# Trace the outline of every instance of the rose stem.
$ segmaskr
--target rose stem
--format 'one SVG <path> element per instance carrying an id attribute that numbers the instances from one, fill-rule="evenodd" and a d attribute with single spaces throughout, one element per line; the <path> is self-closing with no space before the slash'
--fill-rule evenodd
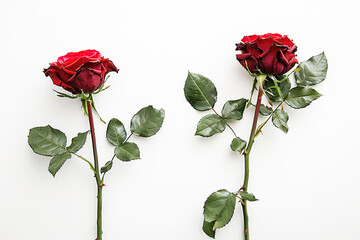
<path id="1" fill-rule="evenodd" d="M 245 192 L 247 192 L 249 177 L 249 157 L 252 146 L 254 142 L 257 125 L 261 102 L 261 98 L 263 93 L 262 89 L 259 87 L 258 95 L 255 110 L 252 128 L 251 133 L 249 139 L 248 145 L 244 153 L 245 163 L 245 173 L 243 187 L 242 187 Z M 244 223 L 244 232 L 245 240 L 249 240 L 249 229 L 248 218 L 247 205 L 247 201 L 243 199 L 243 206 L 242 204 Z"/>
<path id="2" fill-rule="evenodd" d="M 102 240 L 102 189 L 100 177 L 99 167 L 97 151 L 96 144 L 95 132 L 93 118 L 91 103 L 88 99 L 87 103 L 87 107 L 89 120 L 90 128 L 92 143 L 94 159 L 95 172 L 95 176 L 97 185 L 97 233 L 97 240 Z"/>

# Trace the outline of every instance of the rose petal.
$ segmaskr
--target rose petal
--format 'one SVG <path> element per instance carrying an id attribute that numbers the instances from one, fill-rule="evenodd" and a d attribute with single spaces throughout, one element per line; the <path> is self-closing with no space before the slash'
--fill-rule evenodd
<path id="1" fill-rule="evenodd" d="M 66 90 L 71 92 L 74 93 L 73 90 L 73 88 L 69 85 L 65 83 L 59 78 L 58 73 L 56 70 L 57 69 L 47 68 L 49 69 L 44 69 L 45 76 L 50 76 L 50 77 L 55 85 L 62 87 Z"/>
<path id="2" fill-rule="evenodd" d="M 258 47 L 264 52 L 268 50 L 274 43 L 275 45 L 275 43 L 274 39 L 270 38 L 262 38 L 260 39 L 259 39 L 258 43 Z"/>
<path id="3" fill-rule="evenodd" d="M 246 36 L 242 38 L 244 39 L 240 40 L 245 43 L 252 42 L 256 41 L 259 37 L 258 35 L 252 35 L 250 36 Z"/>
<path id="4" fill-rule="evenodd" d="M 248 44 L 244 47 L 246 48 L 241 51 L 244 53 L 252 53 L 255 58 L 257 58 L 261 55 L 263 51 L 259 48 L 257 43 L 253 43 L 255 44 Z"/>
<path id="5" fill-rule="evenodd" d="M 118 72 L 119 70 L 113 63 L 112 61 L 108 60 L 106 61 L 103 62 L 103 63 L 107 72 L 113 71 Z"/>
<path id="6" fill-rule="evenodd" d="M 97 89 L 101 86 L 103 82 L 98 74 L 88 69 L 81 69 L 75 77 L 73 81 L 72 80 L 72 85 L 77 91 L 81 92 L 81 90 L 85 93 L 91 92 Z"/>
<path id="7" fill-rule="evenodd" d="M 269 37 L 275 39 L 282 38 L 282 35 L 277 33 L 268 33 L 260 36 L 263 38 L 268 38 Z"/>
<path id="8" fill-rule="evenodd" d="M 260 56 L 258 60 L 259 60 L 259 66 L 260 68 L 264 73 L 273 74 L 274 66 L 275 65 L 277 61 L 277 57 L 278 49 L 275 45 L 272 45 L 269 49 Z"/>
<path id="9" fill-rule="evenodd" d="M 250 53 L 247 53 L 243 54 L 237 54 L 236 57 L 237 59 L 246 70 L 248 68 L 250 72 L 255 73 L 259 72 L 258 71 L 258 62 L 256 58 Z"/>

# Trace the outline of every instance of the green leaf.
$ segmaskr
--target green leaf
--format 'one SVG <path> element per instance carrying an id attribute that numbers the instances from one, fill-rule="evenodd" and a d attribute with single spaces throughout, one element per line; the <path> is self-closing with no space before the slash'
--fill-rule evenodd
<path id="1" fill-rule="evenodd" d="M 130 142 L 126 142 L 126 143 L 121 144 L 115 148 L 115 154 L 117 158 L 123 161 L 128 161 L 138 159 L 140 159 L 140 152 L 138 146 L 134 143 Z"/>
<path id="2" fill-rule="evenodd" d="M 215 192 L 210 195 L 206 201 L 204 205 L 204 217 L 205 221 L 209 223 L 214 222 L 213 230 L 220 228 L 226 225 L 231 219 L 233 215 L 234 210 L 236 201 L 235 194 L 231 193 L 226 190 L 222 189 Z"/>
<path id="3" fill-rule="evenodd" d="M 263 116 L 267 116 L 271 114 L 272 112 L 272 108 L 266 107 L 265 105 L 261 104 L 260 107 L 259 113 Z"/>
<path id="4" fill-rule="evenodd" d="M 202 228 L 203 230 L 209 237 L 214 238 L 215 238 L 215 230 L 213 229 L 215 222 L 214 220 L 214 222 L 210 222 L 210 223 L 204 220 L 203 222 L 203 226 Z"/>
<path id="5" fill-rule="evenodd" d="M 65 153 L 58 155 L 52 158 L 49 164 L 48 170 L 55 178 L 55 175 L 59 169 L 60 169 L 67 159 L 71 158 L 71 154 L 69 152 L 65 152 Z"/>
<path id="6" fill-rule="evenodd" d="M 299 86 L 290 90 L 290 91 L 287 97 L 286 102 L 289 106 L 296 109 L 303 108 L 307 106 L 313 101 L 320 97 L 321 96 L 323 96 L 314 89 Z"/>
<path id="7" fill-rule="evenodd" d="M 236 193 L 240 195 L 242 199 L 249 201 L 258 201 L 258 199 L 256 199 L 256 197 L 251 193 L 249 193 L 244 191 L 240 191 Z"/>
<path id="8" fill-rule="evenodd" d="M 122 142 L 123 143 L 127 136 L 127 134 L 124 126 L 122 122 L 119 120 L 115 118 L 112 118 L 108 124 L 106 132 L 106 137 L 109 142 L 115 146 L 119 146 Z"/>
<path id="9" fill-rule="evenodd" d="M 209 137 L 217 133 L 219 133 L 223 132 L 226 126 L 226 123 L 224 119 L 219 116 L 215 114 L 209 114 L 200 119 L 199 124 L 198 122 L 197 129 L 195 135 L 199 135 L 205 137 Z"/>
<path id="10" fill-rule="evenodd" d="M 281 130 L 286 133 L 288 132 L 288 128 L 287 123 L 289 118 L 288 114 L 284 111 L 280 109 L 277 109 L 274 113 L 272 117 L 272 121 L 274 125 L 275 126 Z"/>
<path id="11" fill-rule="evenodd" d="M 273 79 L 268 79 L 266 80 L 264 85 L 265 93 L 270 101 L 275 102 L 282 102 L 282 98 L 277 89 Z M 286 98 L 291 87 L 291 84 L 289 79 L 287 79 L 283 82 L 277 83 L 278 87 L 282 94 L 284 98 Z M 282 79 L 285 77 L 283 76 L 273 76 L 277 79 Z"/>
<path id="12" fill-rule="evenodd" d="M 328 65 L 326 56 L 325 55 L 323 51 L 321 54 L 312 57 L 306 61 L 300 63 L 298 67 L 302 69 L 301 70 L 297 72 L 295 72 L 295 78 L 296 82 L 298 85 L 307 86 L 314 85 L 319 83 L 325 80 L 327 73 Z"/>
<path id="13" fill-rule="evenodd" d="M 222 110 L 222 114 L 223 118 L 227 119 L 231 119 L 238 120 L 242 119 L 244 110 L 247 102 L 248 100 L 243 98 L 242 99 L 227 101 L 224 105 Z"/>
<path id="14" fill-rule="evenodd" d="M 71 145 L 67 147 L 67 150 L 70 152 L 75 153 L 81 149 L 84 145 L 86 141 L 87 135 L 89 131 L 85 131 L 87 132 L 79 133 L 78 134 L 78 135 L 72 139 L 72 141 Z"/>
<path id="15" fill-rule="evenodd" d="M 134 115 L 131 121 L 131 125 L 130 128 L 131 132 L 139 136 L 145 137 L 149 137 L 157 133 L 161 127 L 164 120 L 165 115 L 165 111 L 162 109 L 159 110 L 150 105 L 151 106 L 145 107 L 143 108 Z"/>
<path id="16" fill-rule="evenodd" d="M 64 133 L 57 129 L 52 128 L 52 127 L 48 125 L 43 127 L 37 127 L 30 129 L 28 137 L 28 143 L 35 153 L 42 155 L 49 156 L 54 156 L 66 152 L 66 141 L 67 143 L 66 137 Z"/>
<path id="17" fill-rule="evenodd" d="M 100 169 L 101 173 L 103 173 L 107 172 L 112 168 L 113 162 L 114 161 L 109 161 Z"/>
<path id="18" fill-rule="evenodd" d="M 239 152 L 241 153 L 245 148 L 247 143 L 245 143 L 247 142 L 238 137 L 237 137 L 233 139 L 231 144 L 230 146 L 233 151 Z"/>
<path id="19" fill-rule="evenodd" d="M 191 105 L 191 106 L 197 110 L 202 111 L 208 110 L 213 108 L 217 99 L 217 91 L 212 81 L 205 77 L 199 74 L 189 72 L 185 83 L 184 90 L 185 96 L 187 100 Z"/>

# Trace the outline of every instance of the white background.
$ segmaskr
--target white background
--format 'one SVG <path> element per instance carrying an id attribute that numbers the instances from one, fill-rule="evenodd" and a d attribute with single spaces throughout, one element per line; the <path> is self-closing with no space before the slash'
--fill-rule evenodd
<path id="1" fill-rule="evenodd" d="M 219 189 L 237 190 L 243 182 L 243 158 L 228 148 L 233 136 L 229 129 L 211 138 L 194 137 L 197 121 L 206 113 L 196 112 L 186 101 L 183 94 L 183 87 L 188 70 L 208 76 L 218 88 L 218 101 L 214 108 L 219 111 L 227 100 L 249 97 L 252 79 L 235 59 L 235 44 L 245 35 L 271 33 L 287 34 L 298 46 L 298 59 L 302 61 L 325 50 L 329 63 L 328 78 L 316 88 L 325 95 L 303 110 L 286 109 L 290 115 L 288 135 L 284 134 L 270 123 L 256 140 L 251 157 L 251 171 L 249 191 L 254 193 L 260 201 L 249 204 L 251 240 L 336 240 L 341 239 L 358 240 L 360 235 L 359 153 L 358 99 L 359 75 L 359 16 L 355 1 L 318 1 L 314 0 L 294 1 L 209 1 L 184 0 L 180 1 L 118 1 L 1 1 L 0 20 L 1 31 L 0 46 L 1 85 L 0 206 L 0 238 L 5 240 L 58 240 L 63 239 L 92 240 L 96 238 L 95 214 L 96 210 L 96 192 L 95 181 L 87 165 L 75 157 L 66 162 L 54 179 L 47 170 L 49 158 L 34 154 L 27 143 L 28 129 L 49 124 L 65 132 L 69 142 L 77 133 L 88 129 L 88 122 L 82 111 L 80 101 L 58 98 L 52 89 L 60 90 L 41 71 L 66 52 L 95 48 L 113 61 L 120 70 L 118 74 L 111 73 L 109 89 L 95 97 L 96 106 L 104 119 L 118 118 L 129 128 L 130 118 L 141 108 L 150 104 L 167 111 L 163 127 L 157 135 L 147 139 L 133 138 L 140 148 L 142 159 L 128 163 L 116 161 L 106 180 L 104 191 L 103 222 L 104 239 L 210 240 L 202 231 L 202 206 L 208 195 Z M 241 206 L 237 205 L 233 219 L 226 227 L 217 231 L 217 240 L 242 239 L 242 225 Z M 101 166 L 110 159 L 114 149 L 105 139 L 106 126 L 96 119 L 96 130 Z M 253 109 L 247 109 L 243 121 L 231 123 L 238 134 L 247 141 L 251 125 Z M 90 139 L 80 153 L 88 158 L 92 157 Z"/>

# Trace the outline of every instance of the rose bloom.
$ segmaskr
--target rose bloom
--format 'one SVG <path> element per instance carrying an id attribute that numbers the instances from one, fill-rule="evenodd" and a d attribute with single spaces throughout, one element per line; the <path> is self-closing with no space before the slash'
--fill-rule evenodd
<path id="1" fill-rule="evenodd" d="M 99 52 L 95 50 L 86 50 L 78 52 L 71 52 L 58 58 L 56 62 L 51 63 L 49 68 L 43 70 L 46 76 L 50 76 L 54 84 L 61 87 L 74 94 L 77 94 L 82 92 L 87 93 L 97 90 L 104 82 L 105 77 L 107 73 L 113 71 L 118 72 L 117 67 L 107 58 L 103 58 Z"/>
<path id="2" fill-rule="evenodd" d="M 242 54 L 237 54 L 236 57 L 243 67 L 248 68 L 250 72 L 255 74 L 259 73 L 259 69 L 263 73 L 275 75 L 281 75 L 289 71 L 298 61 L 297 61 L 295 53 L 297 49 L 296 45 L 285 35 L 283 36 L 279 34 L 272 34 L 268 33 L 263 35 L 256 35 L 246 36 L 241 40 L 242 42 L 236 45 L 236 50 L 240 50 Z"/>

